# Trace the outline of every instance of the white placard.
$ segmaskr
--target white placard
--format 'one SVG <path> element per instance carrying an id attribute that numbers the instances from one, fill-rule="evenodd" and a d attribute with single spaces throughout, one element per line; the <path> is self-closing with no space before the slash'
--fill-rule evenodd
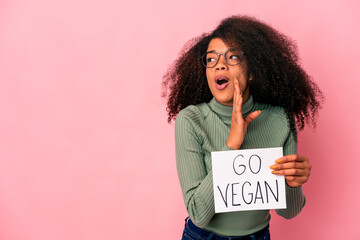
<path id="1" fill-rule="evenodd" d="M 271 173 L 270 165 L 275 164 L 275 160 L 283 156 L 283 150 L 280 146 L 279 148 L 271 148 L 253 149 L 226 151 L 211 152 L 212 162 L 213 181 L 215 208 L 215 213 L 238 211 L 267 209 L 277 209 L 286 208 L 285 180 L 283 176 L 278 176 Z"/>

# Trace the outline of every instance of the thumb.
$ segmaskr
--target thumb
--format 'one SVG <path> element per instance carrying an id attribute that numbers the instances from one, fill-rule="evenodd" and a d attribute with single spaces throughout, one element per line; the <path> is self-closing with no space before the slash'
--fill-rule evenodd
<path id="1" fill-rule="evenodd" d="M 248 124 L 259 116 L 261 112 L 260 110 L 256 111 L 255 111 L 249 114 L 245 119 L 245 122 L 248 126 Z"/>

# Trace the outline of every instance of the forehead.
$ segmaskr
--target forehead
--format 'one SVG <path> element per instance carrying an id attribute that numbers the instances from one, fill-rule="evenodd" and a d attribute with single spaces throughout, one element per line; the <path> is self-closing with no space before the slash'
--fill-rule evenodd
<path id="1" fill-rule="evenodd" d="M 227 45 L 222 39 L 218 38 L 215 38 L 211 40 L 208 46 L 207 52 L 208 51 L 224 52 L 226 51 L 231 47 Z"/>

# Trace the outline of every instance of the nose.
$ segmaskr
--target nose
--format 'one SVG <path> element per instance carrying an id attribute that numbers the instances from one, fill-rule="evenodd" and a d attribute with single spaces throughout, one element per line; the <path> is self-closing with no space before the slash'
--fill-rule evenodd
<path id="1" fill-rule="evenodd" d="M 225 70 L 229 67 L 228 66 L 225 60 L 225 56 L 223 54 L 219 56 L 219 58 L 218 62 L 216 66 L 216 70 Z"/>

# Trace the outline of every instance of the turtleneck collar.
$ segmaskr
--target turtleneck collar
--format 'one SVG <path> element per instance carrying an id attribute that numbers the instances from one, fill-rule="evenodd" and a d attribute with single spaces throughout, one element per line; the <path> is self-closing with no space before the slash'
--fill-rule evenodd
<path id="1" fill-rule="evenodd" d="M 211 101 L 208 104 L 208 105 L 211 109 L 213 111 L 226 123 L 229 124 L 231 124 L 231 119 L 233 107 L 231 106 L 224 105 L 220 103 L 213 97 Z M 253 97 L 250 95 L 248 100 L 242 105 L 243 115 L 244 117 L 248 115 L 253 109 L 254 105 L 253 101 Z"/>

